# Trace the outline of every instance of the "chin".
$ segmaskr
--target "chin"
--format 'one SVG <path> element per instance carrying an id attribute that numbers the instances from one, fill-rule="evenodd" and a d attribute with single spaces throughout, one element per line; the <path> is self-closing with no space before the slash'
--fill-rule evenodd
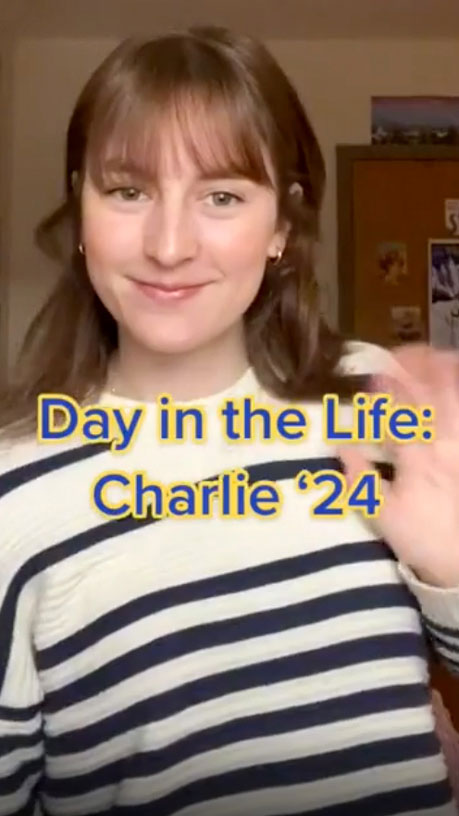
<path id="1" fill-rule="evenodd" d="M 207 336 L 200 335 L 171 333 L 166 336 L 147 334 L 140 335 L 137 331 L 134 335 L 137 341 L 144 349 L 149 351 L 154 354 L 161 354 L 170 355 L 191 353 L 199 349 L 199 348 L 212 342 L 213 335 Z"/>

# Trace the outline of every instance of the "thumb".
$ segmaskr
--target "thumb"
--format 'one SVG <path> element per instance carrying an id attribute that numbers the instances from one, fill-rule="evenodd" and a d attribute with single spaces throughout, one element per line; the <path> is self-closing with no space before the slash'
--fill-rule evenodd
<path id="1" fill-rule="evenodd" d="M 343 463 L 344 469 L 344 475 L 349 489 L 354 488 L 358 480 L 362 477 L 364 473 L 375 473 L 376 469 L 374 465 L 356 446 L 349 445 L 338 447 L 337 454 Z M 376 491 L 376 495 L 380 505 L 378 510 L 374 518 L 378 529 L 378 533 L 384 534 L 384 528 L 381 526 L 384 522 L 386 514 L 387 504 L 392 495 L 390 483 L 379 477 Z"/>
<path id="2" fill-rule="evenodd" d="M 350 446 L 340 446 L 337 451 L 338 456 L 342 462 L 344 467 L 344 475 L 349 486 L 353 484 L 362 473 L 371 469 L 370 461 L 368 459 L 356 446 L 348 445 Z"/>

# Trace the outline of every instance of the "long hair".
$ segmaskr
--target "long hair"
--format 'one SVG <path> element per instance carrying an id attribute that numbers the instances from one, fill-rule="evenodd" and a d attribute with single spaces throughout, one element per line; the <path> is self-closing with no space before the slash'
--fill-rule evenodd
<path id="1" fill-rule="evenodd" d="M 290 226 L 282 262 L 276 266 L 268 261 L 260 290 L 244 317 L 248 357 L 260 382 L 273 394 L 291 399 L 320 398 L 325 392 L 352 393 L 354 382 L 337 374 L 337 367 L 343 351 L 342 342 L 327 326 L 320 313 L 318 285 L 314 273 L 314 254 L 319 235 L 319 219 L 325 184 L 324 161 L 314 132 L 292 84 L 269 52 L 258 41 L 217 28 L 200 28 L 147 41 L 127 40 L 111 53 L 89 79 L 77 102 L 67 130 L 64 203 L 36 228 L 37 244 L 48 256 L 59 260 L 63 272 L 53 292 L 29 328 L 10 384 L 0 399 L 0 428 L 13 425 L 22 432 L 34 428 L 39 393 L 65 393 L 84 404 L 104 389 L 110 357 L 117 347 L 117 325 L 89 283 L 84 257 L 79 253 L 81 182 L 86 172 L 101 181 L 107 156 L 114 154 L 146 167 L 150 175 L 155 173 L 163 122 L 169 119 L 178 124 L 192 157 L 203 170 L 227 174 L 229 170 L 276 188 L 279 221 Z M 302 196 L 290 195 L 292 184 L 300 185 Z M 268 174 L 267 157 L 275 177 Z"/>

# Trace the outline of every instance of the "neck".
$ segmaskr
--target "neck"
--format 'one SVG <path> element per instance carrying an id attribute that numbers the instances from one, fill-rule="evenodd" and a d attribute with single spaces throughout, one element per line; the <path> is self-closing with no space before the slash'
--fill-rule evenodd
<path id="1" fill-rule="evenodd" d="M 118 351 L 113 359 L 107 387 L 117 395 L 127 397 L 140 402 L 154 402 L 161 393 L 170 394 L 174 400 L 183 402 L 201 399 L 227 389 L 241 377 L 249 366 L 242 329 L 237 331 L 213 340 L 211 344 L 186 353 L 155 353 L 138 345 L 134 339 L 120 334 Z"/>

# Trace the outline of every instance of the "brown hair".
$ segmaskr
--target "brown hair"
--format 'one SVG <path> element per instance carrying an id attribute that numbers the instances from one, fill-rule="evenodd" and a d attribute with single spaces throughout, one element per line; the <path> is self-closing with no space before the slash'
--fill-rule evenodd
<path id="1" fill-rule="evenodd" d="M 108 56 L 88 81 L 77 102 L 67 132 L 65 203 L 40 224 L 35 235 L 41 250 L 62 263 L 63 273 L 50 297 L 29 328 L 11 385 L 0 401 L 0 428 L 15 422 L 16 428 L 29 429 L 35 421 L 37 396 L 44 392 L 64 392 L 82 403 L 99 393 L 104 388 L 109 358 L 117 345 L 117 325 L 92 289 L 78 245 L 80 240 L 80 198 L 79 181 L 87 170 L 98 180 L 103 174 L 104 163 L 113 149 L 126 160 L 147 162 L 149 173 L 157 155 L 159 126 L 166 115 L 176 119 L 196 161 L 208 170 L 233 170 L 268 185 L 266 152 L 274 170 L 280 220 L 291 228 L 281 264 L 268 263 L 260 291 L 245 316 L 246 338 L 249 358 L 261 383 L 272 393 L 291 399 L 319 398 L 327 391 L 352 393 L 354 383 L 335 374 L 342 352 L 342 340 L 327 327 L 319 312 L 319 294 L 314 272 L 313 254 L 319 234 L 319 218 L 325 182 L 324 160 L 314 133 L 296 93 L 283 71 L 265 48 L 256 41 L 216 28 L 201 28 L 148 41 L 126 41 Z M 301 198 L 288 193 L 295 181 L 303 189 Z"/>

